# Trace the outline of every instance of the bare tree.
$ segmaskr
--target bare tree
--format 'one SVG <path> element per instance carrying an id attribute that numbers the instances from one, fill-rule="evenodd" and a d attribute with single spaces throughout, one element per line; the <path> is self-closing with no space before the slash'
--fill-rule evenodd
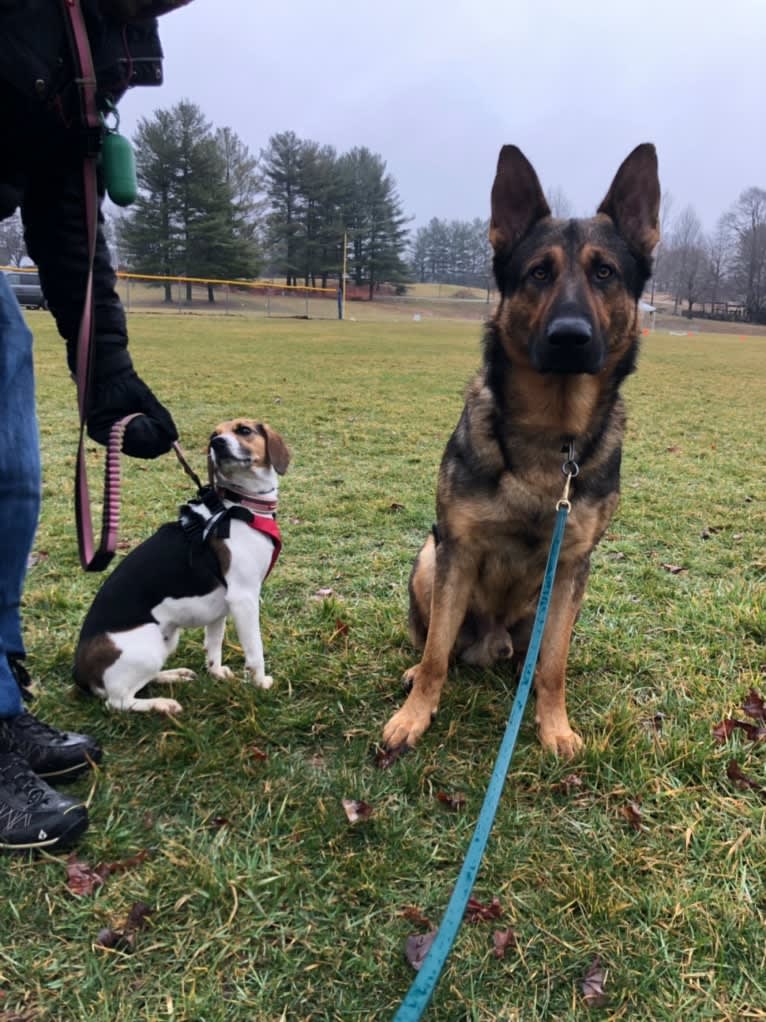
<path id="1" fill-rule="evenodd" d="M 546 193 L 546 199 L 550 208 L 553 217 L 560 219 L 568 219 L 574 216 L 572 204 L 560 186 L 556 186 L 548 189 Z"/>
<path id="2" fill-rule="evenodd" d="M 694 304 L 698 301 L 704 278 L 706 257 L 701 223 L 693 207 L 689 205 L 683 209 L 676 220 L 671 238 L 671 247 L 674 266 L 674 289 L 675 305 L 674 310 L 677 315 L 682 299 L 687 301 L 687 315 L 691 318 Z"/>
<path id="3" fill-rule="evenodd" d="M 13 215 L 0 224 L 0 263 L 16 266 L 20 265 L 21 261 L 26 255 L 26 249 L 21 220 L 17 210 Z"/>
<path id="4" fill-rule="evenodd" d="M 665 268 L 662 264 L 664 251 L 670 246 L 667 238 L 674 201 L 672 193 L 668 191 L 663 191 L 660 204 L 660 240 L 655 253 L 651 286 L 651 304 L 654 305 L 656 283 L 660 278 L 660 272 Z"/>
<path id="5" fill-rule="evenodd" d="M 726 216 L 726 221 L 735 239 L 735 251 L 733 259 L 733 276 L 743 298 L 748 319 L 758 321 L 766 319 L 766 189 L 751 187 L 742 192 L 735 204 Z"/>
<path id="6" fill-rule="evenodd" d="M 708 278 L 706 288 L 711 305 L 721 301 L 724 285 L 730 270 L 733 252 L 733 236 L 731 226 L 727 217 L 724 215 L 718 218 L 715 229 L 706 240 Z"/>

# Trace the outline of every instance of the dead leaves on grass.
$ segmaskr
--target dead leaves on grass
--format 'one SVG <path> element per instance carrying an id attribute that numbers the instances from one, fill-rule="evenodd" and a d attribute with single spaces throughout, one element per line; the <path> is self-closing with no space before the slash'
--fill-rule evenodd
<path id="1" fill-rule="evenodd" d="M 91 867 L 85 862 L 77 859 L 76 852 L 69 856 L 66 866 L 67 880 L 67 887 L 74 896 L 82 897 L 91 895 L 98 887 L 102 886 L 110 875 L 133 868 L 144 862 L 149 855 L 148 850 L 144 850 L 123 860 L 99 864 L 95 867 Z"/>
<path id="2" fill-rule="evenodd" d="M 757 792 L 762 799 L 766 799 L 766 788 L 761 783 L 746 775 L 736 760 L 730 760 L 727 765 L 727 777 L 733 782 L 735 786 L 741 790 L 753 790 Z"/>
<path id="3" fill-rule="evenodd" d="M 721 744 L 725 743 L 736 730 L 742 731 L 749 740 L 756 742 L 766 740 L 766 726 L 759 726 L 760 723 L 766 725 L 766 707 L 763 697 L 752 687 L 741 706 L 744 713 L 759 723 L 753 724 L 748 721 L 730 717 L 723 720 L 714 727 L 712 733 L 715 740 Z"/>
<path id="4" fill-rule="evenodd" d="M 414 925 L 427 929 L 426 933 L 412 934 L 405 939 L 405 957 L 415 971 L 419 970 L 438 932 L 438 928 L 433 927 L 429 918 L 415 906 L 409 905 L 402 910 L 401 915 Z M 468 900 L 463 918 L 467 923 L 478 924 L 500 919 L 504 913 L 499 898 L 494 897 L 487 904 L 472 895 Z M 504 958 L 507 950 L 517 948 L 518 944 L 517 935 L 511 926 L 501 930 L 494 930 L 492 940 L 493 956 L 498 959 Z"/>
<path id="5" fill-rule="evenodd" d="M 365 801 L 348 799 L 344 798 L 341 801 L 348 820 L 352 825 L 361 822 L 365 822 L 371 818 L 373 814 L 373 807 Z"/>
<path id="6" fill-rule="evenodd" d="M 126 921 L 121 929 L 101 928 L 95 942 L 97 947 L 127 953 L 131 953 L 135 949 L 136 934 L 145 928 L 147 917 L 155 911 L 143 901 L 139 901 L 132 906 Z"/>
<path id="7" fill-rule="evenodd" d="M 737 731 L 741 731 L 747 739 L 756 743 L 766 740 L 766 726 L 760 726 L 766 724 L 766 705 L 763 698 L 757 690 L 751 688 L 744 700 L 741 707 L 744 713 L 757 723 L 734 718 L 726 718 L 713 727 L 712 733 L 716 742 L 723 744 Z M 755 791 L 761 798 L 766 800 L 766 787 L 759 781 L 746 774 L 736 759 L 728 760 L 726 771 L 727 777 L 738 789 Z"/>
<path id="8" fill-rule="evenodd" d="M 415 971 L 419 971 L 439 930 L 434 929 L 425 934 L 413 934 L 407 937 L 405 944 L 405 955 L 407 960 Z"/>
<path id="9" fill-rule="evenodd" d="M 444 791 L 438 791 L 436 795 L 437 800 L 446 806 L 451 812 L 458 812 L 464 808 L 466 803 L 466 797 L 461 793 L 448 793 Z"/>
<path id="10" fill-rule="evenodd" d="M 583 978 L 581 986 L 584 1002 L 590 1008 L 599 1008 L 605 1006 L 608 998 L 604 989 L 606 978 L 606 971 L 602 964 L 600 957 L 596 956 L 591 963 Z"/>

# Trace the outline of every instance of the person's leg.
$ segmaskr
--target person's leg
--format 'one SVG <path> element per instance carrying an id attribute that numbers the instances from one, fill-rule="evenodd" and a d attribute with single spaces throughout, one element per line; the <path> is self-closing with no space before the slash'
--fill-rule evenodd
<path id="1" fill-rule="evenodd" d="M 0 274 L 0 717 L 12 717 L 22 711 L 20 690 L 7 659 L 8 655 L 23 656 L 25 652 L 21 632 L 20 603 L 27 566 L 38 518 L 40 499 L 40 463 L 38 429 L 35 409 L 32 337 L 4 275 Z"/>
<path id="2" fill-rule="evenodd" d="M 4 276 L 0 273 L 0 754 L 17 754 L 39 776 L 64 780 L 75 777 L 101 759 L 101 750 L 90 736 L 62 732 L 50 727 L 23 710 L 20 683 L 27 675 L 22 663 L 25 652 L 21 631 L 20 603 L 39 512 L 41 476 L 38 432 L 35 405 L 31 334 Z"/>

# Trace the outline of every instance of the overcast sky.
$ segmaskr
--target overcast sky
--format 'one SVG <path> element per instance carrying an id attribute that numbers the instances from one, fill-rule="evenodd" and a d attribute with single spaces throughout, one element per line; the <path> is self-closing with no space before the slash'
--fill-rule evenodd
<path id="1" fill-rule="evenodd" d="M 385 0 L 381 3 L 263 3 L 256 0 L 196 0 L 159 21 L 165 55 L 163 87 L 132 89 L 121 104 L 123 130 L 132 135 L 138 118 L 186 97 L 197 103 L 217 128 L 228 124 L 256 154 L 274 133 L 287 130 L 343 151 L 361 144 L 382 155 L 396 181 L 405 211 L 420 225 L 433 217 L 466 219 L 489 216 L 489 194 L 499 147 L 506 142 L 520 146 L 537 170 L 544 188 L 561 187 L 579 216 L 593 213 L 621 160 L 638 142 L 653 141 L 658 149 L 662 186 L 674 195 L 674 211 L 691 202 L 707 230 L 747 185 L 766 186 L 766 0 L 663 0 L 606 3 L 583 0 Z"/>

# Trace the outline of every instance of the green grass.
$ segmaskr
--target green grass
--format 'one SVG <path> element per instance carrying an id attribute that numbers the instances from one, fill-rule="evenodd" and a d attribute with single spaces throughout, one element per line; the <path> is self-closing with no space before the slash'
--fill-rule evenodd
<path id="1" fill-rule="evenodd" d="M 383 724 L 402 698 L 398 677 L 414 658 L 406 636 L 406 582 L 412 557 L 431 523 L 436 472 L 443 445 L 460 412 L 462 388 L 478 362 L 478 326 L 451 323 L 387 324 L 252 321 L 143 316 L 133 319 L 132 349 L 138 368 L 174 411 L 188 456 L 201 471 L 205 439 L 216 421 L 241 413 L 265 418 L 288 438 L 295 460 L 281 486 L 284 554 L 265 589 L 262 622 L 272 691 L 206 679 L 200 633 L 186 633 L 174 662 L 200 670 L 200 679 L 175 689 L 185 713 L 177 720 L 107 712 L 99 702 L 74 696 L 69 675 L 79 625 L 100 580 L 79 571 L 71 509 L 76 430 L 74 391 L 48 317 L 30 315 L 37 340 L 39 411 L 45 460 L 45 506 L 24 603 L 31 669 L 41 683 L 36 712 L 51 723 L 96 734 L 107 750 L 103 770 L 76 790 L 89 795 L 92 825 L 77 852 L 92 865 L 151 850 L 145 862 L 114 875 L 90 898 L 75 898 L 66 888 L 65 856 L 2 860 L 0 1020 L 19 1012 L 54 1022 L 173 1019 L 177 1022 L 390 1019 L 413 977 L 402 947 L 415 926 L 400 915 L 411 904 L 438 923 L 470 837 L 515 688 L 509 671 L 452 670 L 439 717 L 416 751 L 382 773 L 370 758 Z M 730 757 L 766 787 L 766 749 L 734 736 L 726 748 L 713 743 L 711 727 L 736 708 L 751 686 L 765 687 L 763 408 L 766 403 L 766 338 L 647 337 L 639 371 L 626 387 L 630 419 L 624 463 L 622 506 L 599 550 L 570 658 L 570 715 L 587 744 L 575 765 L 543 756 L 528 712 L 475 894 L 503 905 L 501 922 L 464 925 L 427 1016 L 437 1022 L 551 1019 L 766 1019 L 766 831 L 759 793 L 734 789 L 725 772 Z M 124 460 L 122 539 L 138 543 L 193 494 L 170 455 L 152 464 Z M 138 899 L 155 909 L 132 955 L 93 945 L 102 926 L 120 925 Z M 586 1009 L 580 981 L 596 954 L 607 968 L 607 1008 Z M 348 825 L 340 799 L 363 798 L 375 807 L 367 824 Z M 492 932 L 512 925 L 519 945 L 499 961 L 492 955 Z M 628 801 L 639 801 L 646 829 L 634 832 L 622 812 Z M 453 814 L 435 797 L 439 790 L 466 795 L 465 809 Z M 241 671 L 242 658 L 230 629 L 227 663 Z M 92 488 L 99 491 L 102 456 L 93 448 Z M 560 782 L 574 772 L 582 783 L 566 792 Z M 322 586 L 334 589 L 328 600 L 313 598 Z M 650 724 L 663 713 L 661 736 Z"/>

